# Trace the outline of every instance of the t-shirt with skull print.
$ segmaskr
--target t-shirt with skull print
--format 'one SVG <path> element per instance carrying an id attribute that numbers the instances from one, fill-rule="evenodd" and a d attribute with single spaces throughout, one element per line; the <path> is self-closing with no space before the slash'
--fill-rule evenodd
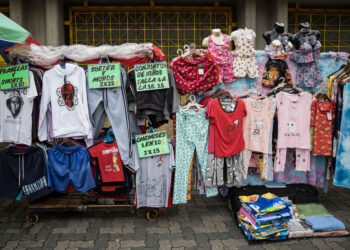
<path id="1" fill-rule="evenodd" d="M 244 120 L 244 130 L 245 148 L 252 151 L 259 152 L 267 154 L 272 152 L 269 152 L 269 145 L 271 140 L 270 136 L 271 128 L 272 130 L 273 119 L 276 107 L 276 98 L 272 97 L 262 99 L 258 99 L 250 97 L 244 100 L 246 107 L 247 111 L 247 115 Z"/>
<path id="2" fill-rule="evenodd" d="M 14 90 L 0 91 L 0 112 L 1 116 L 0 125 L 0 142 L 12 142 L 18 144 L 32 145 L 32 122 L 33 100 L 37 96 L 37 92 L 34 80 L 33 73 L 29 71 L 29 87 Z"/>
<path id="3" fill-rule="evenodd" d="M 310 123 L 311 111 L 312 95 L 307 92 L 303 92 L 296 94 L 292 94 L 284 92 L 281 92 L 276 95 L 277 103 L 278 125 L 278 133 L 277 148 L 289 148 L 310 149 Z"/>

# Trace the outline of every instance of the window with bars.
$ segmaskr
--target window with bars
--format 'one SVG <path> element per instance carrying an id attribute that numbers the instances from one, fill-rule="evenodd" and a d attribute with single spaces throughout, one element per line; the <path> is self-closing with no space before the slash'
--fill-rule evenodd
<path id="1" fill-rule="evenodd" d="M 162 49 L 166 55 L 168 61 L 177 56 L 177 50 L 186 44 L 195 43 L 198 48 L 202 47 L 202 40 L 210 34 L 212 28 L 220 28 L 223 33 L 229 34 L 231 30 L 231 8 L 223 7 L 200 7 L 196 8 L 178 7 L 162 7 L 144 8 L 132 7 L 114 8 L 103 7 L 99 8 L 93 7 L 71 7 L 70 12 L 70 44 L 84 44 L 97 46 L 103 44 L 116 45 L 129 42 L 141 43 L 146 42 L 151 42 Z"/>
<path id="2" fill-rule="evenodd" d="M 321 34 L 320 40 L 322 44 L 322 48 L 323 52 L 335 51 L 336 52 L 346 52 L 350 53 L 350 11 L 348 14 L 346 13 L 339 14 L 335 13 L 327 13 L 327 9 L 322 13 L 308 13 L 304 11 L 298 12 L 289 12 L 288 31 L 292 33 L 296 33 L 299 29 L 299 23 L 305 22 L 309 22 L 311 29 L 319 30 Z"/>

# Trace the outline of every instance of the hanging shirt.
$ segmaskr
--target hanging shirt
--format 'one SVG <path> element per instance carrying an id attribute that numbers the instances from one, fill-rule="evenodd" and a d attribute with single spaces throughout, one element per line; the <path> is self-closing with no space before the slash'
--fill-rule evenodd
<path id="1" fill-rule="evenodd" d="M 136 190 L 137 208 L 144 207 L 156 207 L 154 208 L 168 207 L 170 206 L 169 202 L 169 198 L 171 187 L 172 170 L 175 165 L 175 162 L 173 146 L 169 143 L 169 154 L 165 154 L 151 157 L 141 158 L 138 157 L 137 148 L 134 144 L 133 167 L 136 172 Z"/>
<path id="2" fill-rule="evenodd" d="M 312 150 L 313 155 L 317 155 L 332 156 L 332 124 L 334 119 L 335 111 L 335 106 L 332 110 L 332 105 L 330 101 L 322 102 L 317 100 L 313 100 L 311 108 L 311 125 L 314 129 L 313 144 L 313 152 Z"/>
<path id="3" fill-rule="evenodd" d="M 32 123 L 33 101 L 37 95 L 37 91 L 34 79 L 32 72 L 29 72 L 29 87 L 15 90 L 0 91 L 0 112 L 1 116 L 0 125 L 0 142 L 11 142 L 19 144 L 32 145 Z"/>
<path id="4" fill-rule="evenodd" d="M 64 69 L 59 65 L 45 72 L 43 79 L 42 98 L 41 97 L 38 136 L 40 141 L 48 140 L 48 130 L 51 124 L 49 124 L 47 116 L 49 103 L 51 104 L 52 112 L 52 122 L 53 136 L 56 138 L 60 138 L 81 136 L 90 139 L 92 138 L 92 127 L 90 122 L 87 99 L 86 86 L 86 80 L 84 70 L 76 64 L 66 63 Z M 66 76 L 66 82 L 64 82 L 64 76 Z"/>
<path id="5" fill-rule="evenodd" d="M 123 168 L 123 164 L 120 156 L 118 147 L 115 141 L 111 142 L 113 143 L 108 143 L 102 142 L 91 147 L 88 150 L 92 158 L 97 161 L 95 166 L 97 166 L 101 174 L 102 180 L 103 183 L 110 182 L 124 182 L 125 180 Z"/>
<path id="6" fill-rule="evenodd" d="M 310 124 L 311 110 L 312 96 L 309 92 L 304 92 L 297 94 L 292 94 L 284 92 L 281 92 L 276 95 L 277 102 L 278 122 L 278 133 L 277 148 L 289 148 L 310 149 Z"/>
<path id="7" fill-rule="evenodd" d="M 248 98 L 244 101 L 247 111 L 247 115 L 244 120 L 244 131 L 245 149 L 266 154 L 270 152 L 269 146 L 271 139 L 270 137 L 274 114 L 276 107 L 276 99 L 272 97 L 261 99 Z"/>
<path id="8" fill-rule="evenodd" d="M 215 124 L 215 136 L 214 141 L 215 143 L 214 148 L 215 152 L 215 156 L 220 157 L 225 157 L 232 156 L 242 151 L 245 147 L 245 143 L 243 135 L 243 119 L 247 114 L 246 108 L 244 102 L 238 98 L 233 98 L 235 104 L 232 112 L 225 112 L 222 107 L 220 101 L 216 99 L 211 100 L 211 105 L 208 104 L 207 109 L 207 116 L 211 119 L 209 120 Z"/>

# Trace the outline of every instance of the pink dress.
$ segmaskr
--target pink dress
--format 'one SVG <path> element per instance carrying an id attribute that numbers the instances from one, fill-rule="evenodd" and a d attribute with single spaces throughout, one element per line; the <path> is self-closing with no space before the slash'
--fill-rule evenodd
<path id="1" fill-rule="evenodd" d="M 224 34 L 223 35 L 223 40 L 224 44 L 223 45 L 219 45 L 214 42 L 211 35 L 210 37 L 209 35 L 208 42 L 208 51 L 212 54 L 216 61 L 220 69 L 220 83 L 223 82 L 227 83 L 235 81 L 237 78 L 236 79 L 233 75 L 232 63 L 233 65 L 233 57 L 229 50 L 230 50 L 230 46 L 228 38 L 228 35 Z"/>

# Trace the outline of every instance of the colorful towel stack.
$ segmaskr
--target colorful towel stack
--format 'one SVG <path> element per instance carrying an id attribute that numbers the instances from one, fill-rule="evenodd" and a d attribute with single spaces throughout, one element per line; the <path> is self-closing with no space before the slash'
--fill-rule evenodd
<path id="1" fill-rule="evenodd" d="M 243 230 L 246 236 L 250 240 L 269 240 L 286 239 L 288 235 L 288 228 L 287 230 L 288 223 L 292 216 L 289 203 L 271 193 L 266 193 L 262 195 L 241 196 L 239 197 L 242 204 L 240 211 L 237 214 L 239 225 Z"/>

